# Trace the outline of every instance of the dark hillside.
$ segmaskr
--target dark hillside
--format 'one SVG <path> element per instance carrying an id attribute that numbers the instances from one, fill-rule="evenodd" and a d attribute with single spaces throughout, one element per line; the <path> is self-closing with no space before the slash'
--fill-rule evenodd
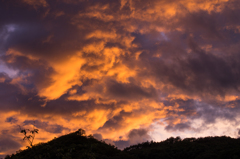
<path id="1" fill-rule="evenodd" d="M 160 158 L 167 159 L 240 159 L 240 139 L 235 139 L 228 137 L 222 136 L 224 137 L 209 137 L 194 139 L 196 138 L 187 138 L 182 141 L 179 137 L 175 138 L 172 137 L 164 141 L 159 143 L 153 142 L 148 142 L 128 147 L 123 150 L 128 153 L 141 159 L 162 159 Z"/>
<path id="2" fill-rule="evenodd" d="M 113 146 L 101 141 L 96 140 L 91 136 L 84 136 L 82 133 L 82 128 L 80 130 L 70 134 L 54 139 L 51 142 L 39 144 L 27 149 L 6 157 L 6 159 L 240 159 L 240 139 L 235 139 L 228 137 L 209 137 L 194 139 L 196 138 L 187 138 L 182 141 L 179 137 L 175 138 L 172 137 L 164 141 L 160 142 L 147 142 L 136 145 L 131 146 L 126 148 L 122 151 Z"/>
<path id="3" fill-rule="evenodd" d="M 95 139 L 91 136 L 87 137 L 88 136 L 84 136 L 77 131 L 76 132 L 66 135 L 60 137 L 52 140 L 51 142 L 36 145 L 31 148 L 24 150 L 10 156 L 8 156 L 4 159 L 117 159 L 126 158 L 126 159 L 130 158 L 128 154 L 124 153 L 120 150 L 119 150 L 114 146 L 105 143 L 97 140 Z"/>

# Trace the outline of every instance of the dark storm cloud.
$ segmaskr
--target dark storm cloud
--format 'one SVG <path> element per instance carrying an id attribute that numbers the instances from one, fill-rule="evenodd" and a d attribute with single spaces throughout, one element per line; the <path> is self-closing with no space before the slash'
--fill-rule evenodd
<path id="1" fill-rule="evenodd" d="M 5 112 L 17 111 L 24 115 L 28 115 L 30 117 L 38 117 L 44 119 L 43 115 L 58 116 L 64 116 L 65 118 L 70 120 L 74 118 L 82 119 L 87 118 L 84 116 L 91 112 L 95 109 L 104 109 L 113 110 L 124 102 L 118 102 L 115 104 L 109 103 L 111 104 L 96 104 L 95 100 L 91 99 L 83 101 L 70 100 L 66 100 L 68 96 L 67 92 L 58 99 L 49 101 L 45 101 L 45 98 L 38 97 L 35 90 L 30 91 L 32 86 L 27 84 L 23 86 L 26 88 L 27 87 L 30 89 L 26 92 L 23 91 L 19 85 L 12 84 L 10 80 L 3 83 L 0 82 L 0 101 L 1 99 L 0 107 L 0 111 Z M 118 127 L 118 125 L 121 125 L 121 120 L 123 116 L 125 117 L 130 116 L 131 113 L 123 112 L 111 119 L 109 119 L 103 127 Z M 75 113 L 81 111 L 86 111 L 87 114 L 80 115 L 76 116 L 71 115 Z M 50 125 L 55 129 L 49 131 L 53 132 L 56 129 L 61 128 L 56 125 Z M 79 89 L 79 93 L 84 93 L 82 89 Z M 39 123 L 39 125 L 43 125 L 47 123 L 44 122 L 43 123 Z M 49 116 L 45 118 L 49 121 Z M 44 126 L 40 127 L 44 129 Z M 7 121 L 11 120 L 9 118 Z M 5 75 L 7 74 L 2 74 Z"/>
<path id="2" fill-rule="evenodd" d="M 89 31 L 85 30 L 85 29 L 79 32 L 79 30 L 76 25 L 71 24 L 71 20 L 73 16 L 74 16 L 84 8 L 82 4 L 75 5 L 71 4 L 67 5 L 65 3 L 59 2 L 49 3 L 49 6 L 46 8 L 35 9 L 31 6 L 17 1 L 15 3 L 7 1 L 3 1 L 3 5 L 1 5 L 2 11 L 1 17 L 2 27 L 11 27 L 15 29 L 11 32 L 10 32 L 4 46 L 6 51 L 9 47 L 17 49 L 26 55 L 33 55 L 47 59 L 52 58 L 60 60 L 64 57 L 68 56 L 79 50 L 87 42 L 84 38 Z M 50 12 L 48 8 L 51 8 Z M 57 16 L 59 13 L 61 16 Z"/>
<path id="3" fill-rule="evenodd" d="M 151 139 L 150 135 L 148 135 L 148 132 L 149 130 L 141 128 L 139 129 L 133 129 L 129 132 L 127 138 L 128 136 L 128 140 L 122 140 L 120 136 L 119 139 L 111 142 L 115 144 L 114 145 L 120 149 L 122 149 L 122 150 L 127 147 L 135 144 L 144 142 L 152 140 Z M 98 136 L 101 134 L 96 135 Z"/>
<path id="4" fill-rule="evenodd" d="M 25 125 L 29 125 L 29 124 L 33 125 L 37 128 L 40 128 L 48 132 L 53 133 L 60 133 L 64 130 L 66 130 L 70 131 L 69 129 L 64 127 L 60 125 L 54 124 L 49 124 L 48 122 L 44 122 L 37 120 L 26 120 L 22 123 Z"/>
<path id="5" fill-rule="evenodd" d="M 24 114 L 26 114 L 32 116 L 42 116 L 43 114 L 60 115 L 70 115 L 76 111 L 85 110 L 91 111 L 93 109 L 97 107 L 100 108 L 106 108 L 104 107 L 106 106 L 97 104 L 92 100 L 79 102 L 80 101 L 69 101 L 64 99 L 66 98 L 61 98 L 47 102 L 45 107 L 41 106 L 45 104 L 44 98 L 41 98 L 35 95 L 37 94 L 33 92 L 24 93 L 18 86 L 5 82 L 6 83 L 0 83 L 0 98 L 1 102 L 0 107 L 1 111 L 7 111 L 5 112 L 16 110 L 14 111 L 19 111 Z M 108 106 L 109 108 L 109 105 L 105 105 Z"/>
<path id="6" fill-rule="evenodd" d="M 52 101 L 47 104 L 52 105 L 48 107 L 42 107 L 40 106 L 45 104 L 44 98 L 37 97 L 35 91 L 31 92 L 32 91 L 25 93 L 19 86 L 12 84 L 9 82 L 3 82 L 5 83 L 0 83 L 0 98 L 1 102 L 0 107 L 1 111 L 11 111 L 15 110 L 16 111 L 20 111 L 29 115 L 34 116 L 38 114 L 52 113 L 57 114 L 62 114 L 68 113 L 74 111 L 77 107 L 75 106 L 79 105 L 79 102 L 70 101 L 70 102 L 63 100 L 58 100 Z M 64 109 L 65 106 L 70 104 L 71 103 L 73 109 L 66 109 L 68 110 L 66 113 L 65 107 Z M 65 101 L 66 102 L 62 103 L 64 101 Z"/>
<path id="7" fill-rule="evenodd" d="M 25 52 L 28 51 L 23 48 L 27 47 L 31 47 L 28 49 L 34 48 L 36 44 L 36 43 L 40 43 L 40 40 L 44 40 L 44 39 L 48 34 L 48 32 L 43 29 L 45 28 L 41 27 L 41 23 L 37 24 L 33 24 L 29 23 L 31 24 L 22 24 L 24 25 L 18 24 L 14 24 L 7 26 L 9 29 L 13 29 L 12 30 L 9 34 L 7 40 L 6 38 L 5 44 L 6 50 L 11 47 L 17 48 L 18 49 L 23 51 L 21 52 Z M 41 51 L 40 49 L 39 51 Z"/>
<path id="8" fill-rule="evenodd" d="M 232 102 L 218 103 L 214 103 L 210 104 L 202 103 L 196 104 L 197 112 L 196 116 L 195 117 L 204 119 L 206 124 L 211 123 L 215 123 L 217 119 L 222 119 L 235 122 L 236 124 L 237 120 L 238 115 L 239 117 L 240 108 L 238 107 L 239 103 L 239 101 L 234 102 L 234 105 L 232 105 Z M 229 107 L 229 106 L 233 106 L 234 107 Z M 194 116 L 193 117 L 194 119 Z"/>
<path id="9" fill-rule="evenodd" d="M 238 92 L 239 82 L 239 54 L 229 54 L 233 51 L 230 48 L 239 42 L 240 32 L 233 32 L 234 29 L 227 30 L 226 27 L 233 25 L 238 25 L 239 20 L 236 19 L 240 9 L 233 11 L 229 8 L 225 8 L 222 12 L 213 12 L 209 13 L 205 11 L 201 11 L 188 14 L 180 20 L 179 20 L 177 24 L 173 24 L 172 27 L 179 26 L 183 27 L 183 32 L 172 32 L 167 34 L 169 37 L 170 41 L 166 42 L 162 42 L 146 35 L 135 35 L 135 39 L 133 42 L 137 44 L 141 47 L 150 51 L 151 52 L 144 52 L 140 55 L 141 63 L 146 63 L 142 66 L 150 66 L 146 73 L 148 75 L 152 71 L 157 79 L 166 83 L 169 83 L 186 92 L 202 95 L 205 93 L 209 93 L 214 95 L 219 94 L 223 96 L 232 90 Z M 200 47 L 207 44 L 212 45 L 212 49 L 209 53 Z M 157 51 L 161 51 L 161 58 L 152 57 Z M 213 49 L 228 48 L 230 49 L 225 49 L 217 54 Z M 191 49 L 191 54 L 183 50 L 187 48 Z M 178 44 L 185 43 L 183 46 Z M 225 14 L 231 11 L 231 14 Z M 179 35 L 182 40 L 178 39 Z"/>
<path id="10" fill-rule="evenodd" d="M 1 135 L 0 140 L 0 153 L 3 153 L 7 151 L 12 151 L 20 148 L 21 146 L 21 144 L 15 141 L 15 139 L 10 136 L 6 135 Z"/>
<path id="11" fill-rule="evenodd" d="M 131 99 L 148 98 L 152 98 L 156 97 L 157 94 L 155 88 L 152 87 L 148 88 L 144 88 L 140 86 L 133 82 L 129 83 L 120 83 L 116 81 L 112 80 L 108 80 L 107 83 L 107 94 L 111 96 L 112 96 L 112 98 L 128 99 L 133 100 Z"/>
<path id="12" fill-rule="evenodd" d="M 199 112 L 197 105 L 195 100 L 190 99 L 186 100 L 180 99 L 167 99 L 164 103 L 165 107 L 166 106 L 168 116 L 169 117 L 165 118 L 165 122 L 167 122 L 167 124 L 165 128 L 165 130 L 170 131 L 182 131 L 186 130 L 191 129 L 191 120 L 189 120 L 190 119 L 197 119 L 201 118 L 201 115 L 198 114 Z M 168 109 L 169 106 L 175 106 L 173 105 L 178 105 L 178 107 L 174 109 Z M 177 120 L 181 120 L 180 123 L 174 124 L 175 120 L 176 122 Z M 188 120 L 190 121 L 183 121 L 187 118 Z"/>
<path id="13" fill-rule="evenodd" d="M 215 12 L 209 14 L 207 11 L 198 11 L 200 12 L 195 12 L 197 13 L 189 14 L 186 18 L 185 16 L 183 21 L 180 21 L 184 24 L 183 25 L 187 27 L 186 30 L 189 29 L 189 31 L 194 31 L 192 32 L 196 35 L 200 35 L 201 33 L 202 38 L 215 39 L 220 39 L 222 38 L 221 33 L 219 30 L 220 22 L 222 22 L 222 16 L 218 15 L 218 13 L 213 13 Z"/>
<path id="14" fill-rule="evenodd" d="M 52 67 L 48 65 L 49 64 L 45 61 L 44 60 L 30 59 L 28 57 L 19 55 L 6 55 L 4 56 L 0 56 L 0 60 L 1 59 L 5 62 L 8 67 L 14 70 L 18 70 L 19 72 L 18 71 L 19 76 L 23 75 L 23 76 L 27 74 L 31 74 L 31 76 L 26 76 L 25 79 L 30 84 L 40 87 L 40 88 L 48 86 L 54 81 L 49 77 L 55 73 L 56 73 Z M 11 60 L 15 61 L 13 63 L 8 61 L 13 61 Z"/>
<path id="15" fill-rule="evenodd" d="M 22 100 L 23 95 L 21 95 L 21 90 L 15 86 L 10 84 L 11 83 L 0 83 L 0 95 L 1 103 L 0 107 L 2 111 L 5 110 L 5 111 L 8 110 L 8 111 L 16 109 L 18 106 L 17 101 L 18 103 L 18 99 Z"/>
<path id="16" fill-rule="evenodd" d="M 179 57 L 173 57 L 169 59 L 155 58 L 151 58 L 147 61 L 145 60 L 141 62 L 147 62 L 146 66 L 150 66 L 147 73 L 145 74 L 149 75 L 151 71 L 156 79 L 164 82 L 169 83 L 178 88 L 189 93 L 199 94 L 201 97 L 205 93 L 209 93 L 215 95 L 219 94 L 224 96 L 228 91 L 234 91 L 239 92 L 238 88 L 240 84 L 238 79 L 240 78 L 238 69 L 240 69 L 239 60 L 238 56 L 222 57 L 217 56 L 206 52 L 199 47 L 191 38 L 189 41 L 189 47 L 193 52 L 183 58 Z"/>
<path id="17" fill-rule="evenodd" d="M 164 128 L 168 131 L 177 131 L 175 130 L 183 131 L 187 129 L 187 131 L 190 127 L 191 129 L 190 123 L 178 123 L 180 124 L 173 125 L 169 125 Z"/>
<path id="18" fill-rule="evenodd" d="M 230 59 L 226 59 L 220 58 L 210 54 L 204 53 L 206 52 L 194 50 L 196 52 L 195 57 L 189 57 L 188 61 L 185 64 L 187 65 L 183 68 L 189 68 L 189 73 L 193 75 L 193 80 L 191 81 L 189 86 L 185 85 L 179 87 L 192 88 L 194 92 L 195 91 L 209 92 L 213 94 L 217 94 L 224 95 L 228 92 L 226 91 L 233 90 L 239 92 L 238 88 L 240 83 L 237 79 L 240 77 L 238 71 L 235 71 L 240 69 L 240 64 L 239 66 L 238 61 L 239 60 L 234 57 L 230 57 Z M 187 82 L 186 77 L 183 81 Z"/>
<path id="19" fill-rule="evenodd" d="M 26 105 L 28 107 L 35 106 L 36 109 L 38 109 L 36 108 L 45 102 L 41 101 L 41 98 L 36 97 L 36 93 L 32 92 L 27 92 L 29 93 L 24 92 L 18 85 L 11 84 L 11 81 L 6 82 L 6 80 L 4 83 L 0 83 L 0 98 L 1 102 L 0 107 L 1 111 L 2 111 L 6 112 L 16 110 L 14 111 L 19 111 L 24 109 L 24 106 L 26 109 Z M 31 99 L 33 100 L 28 100 Z"/>
<path id="20" fill-rule="evenodd" d="M 17 118 L 13 117 L 9 117 L 4 121 L 6 122 L 15 123 L 19 120 Z"/>
<path id="21" fill-rule="evenodd" d="M 150 130 L 139 128 L 141 129 L 133 129 L 129 132 L 128 136 L 128 140 L 123 140 L 119 139 L 121 140 L 114 141 L 115 144 L 118 148 L 123 149 L 131 145 L 148 141 L 152 140 L 151 139 L 150 135 L 148 135 L 148 131 Z"/>
<path id="22" fill-rule="evenodd" d="M 178 108 L 183 110 L 181 111 L 177 110 L 179 109 L 168 110 L 169 115 L 170 114 L 173 113 L 173 114 L 177 113 L 179 115 L 190 116 L 190 115 L 195 113 L 196 111 L 196 106 L 195 108 L 196 102 L 196 101 L 192 99 L 185 99 L 187 100 L 179 99 L 173 99 L 169 98 L 164 101 L 164 104 L 166 107 L 176 105 L 174 104 L 178 104 Z"/>
<path id="23" fill-rule="evenodd" d="M 112 118 L 105 122 L 103 126 L 99 128 L 99 130 L 107 128 L 107 129 L 111 129 L 116 130 L 122 127 L 124 127 L 124 117 L 128 117 L 133 113 L 129 112 L 122 111 L 118 114 L 120 115 L 115 116 Z"/>
<path id="24" fill-rule="evenodd" d="M 137 44 L 140 48 L 138 49 L 147 49 L 149 51 L 157 51 L 158 45 L 156 45 L 157 42 L 161 42 L 161 34 L 159 32 L 156 32 L 152 33 L 145 34 L 137 33 L 132 33 L 132 35 L 136 38 L 131 42 L 135 44 Z"/>
<path id="25" fill-rule="evenodd" d="M 178 109 L 174 110 L 168 110 L 169 115 L 167 116 L 170 116 L 164 120 L 169 124 L 165 127 L 165 130 L 170 131 L 177 131 L 192 130 L 197 132 L 198 131 L 203 130 L 205 129 L 207 125 L 216 123 L 218 119 L 219 120 L 228 121 L 228 122 L 234 124 L 232 125 L 237 125 L 238 124 L 237 119 L 240 114 L 240 108 L 238 107 L 239 103 L 239 100 L 227 102 L 211 102 L 207 103 L 199 101 L 191 100 L 187 100 L 177 99 L 179 100 L 174 100 L 170 101 L 173 103 L 165 103 L 166 107 L 168 105 L 172 105 L 179 104 Z M 200 127 L 196 128 L 197 127 L 192 127 L 192 121 L 197 120 L 195 119 L 200 119 L 204 121 L 202 125 Z M 175 124 L 171 123 L 179 119 L 183 120 L 179 123 Z M 186 121 L 187 118 L 187 123 Z"/>
<path id="26" fill-rule="evenodd" d="M 32 9 L 28 6 L 23 3 L 21 2 L 23 1 L 15 0 L 9 1 L 5 0 L 1 0 L 1 4 L 0 17 L 0 25 L 2 26 L 6 24 L 19 23 L 23 23 L 33 21 L 31 22 L 35 22 L 40 19 L 41 15 L 41 14 L 32 8 Z M 32 14 L 29 14 L 30 13 Z"/>
<path id="27" fill-rule="evenodd" d="M 151 137 L 147 134 L 148 132 L 148 130 L 144 129 L 133 129 L 133 131 L 132 129 L 128 135 L 129 139 L 131 139 L 137 137 L 145 137 L 147 139 L 151 139 Z"/>
<path id="28" fill-rule="evenodd" d="M 11 81 L 11 79 L 8 75 L 8 74 L 4 72 L 0 72 L 0 78 L 2 81 L 3 82 L 7 82 Z"/>

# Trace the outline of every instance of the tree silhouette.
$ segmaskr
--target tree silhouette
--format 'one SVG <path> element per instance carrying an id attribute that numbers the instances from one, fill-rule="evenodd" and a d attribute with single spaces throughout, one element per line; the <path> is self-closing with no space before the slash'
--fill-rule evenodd
<path id="1" fill-rule="evenodd" d="M 78 129 L 78 131 L 76 131 L 77 135 L 84 136 L 86 134 L 85 130 L 81 129 Z"/>
<path id="2" fill-rule="evenodd" d="M 18 125 L 21 131 L 20 132 L 24 134 L 24 136 L 23 140 L 27 140 L 29 143 L 31 148 L 33 145 L 33 141 L 35 137 L 35 134 L 38 133 L 39 130 L 34 128 L 35 129 L 29 130 L 31 129 L 21 129 L 20 125 Z M 29 147 L 28 145 L 27 147 Z"/>

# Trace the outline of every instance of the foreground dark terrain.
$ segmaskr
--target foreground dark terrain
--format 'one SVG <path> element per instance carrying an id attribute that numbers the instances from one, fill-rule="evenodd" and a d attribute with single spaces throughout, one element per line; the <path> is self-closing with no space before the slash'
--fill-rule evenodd
<path id="1" fill-rule="evenodd" d="M 81 134 L 81 131 L 76 131 L 76 132 L 54 139 L 47 143 L 43 143 L 39 144 L 27 149 L 16 153 L 6 157 L 5 159 L 240 159 L 240 139 L 235 139 L 228 137 L 209 137 L 194 139 L 196 138 L 189 138 L 181 140 L 179 137 L 175 138 L 170 138 L 164 141 L 160 142 L 147 142 L 140 144 L 131 146 L 126 148 L 122 151 L 111 145 L 106 144 L 105 142 L 99 141 L 95 139 L 91 136 L 85 136 Z"/>

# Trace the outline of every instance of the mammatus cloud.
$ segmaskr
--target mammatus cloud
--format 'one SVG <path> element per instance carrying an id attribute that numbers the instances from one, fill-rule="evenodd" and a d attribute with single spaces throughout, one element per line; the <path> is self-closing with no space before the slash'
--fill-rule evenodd
<path id="1" fill-rule="evenodd" d="M 81 0 L 77 1 L 69 0 L 52 1 L 48 0 L 15 0 L 11 1 L 4 0 L 0 2 L 0 93 L 1 135 L 8 130 L 10 135 L 6 137 L 6 141 L 12 142 L 17 146 L 2 150 L 1 155 L 20 148 L 18 144 L 25 146 L 19 133 L 18 126 L 27 127 L 34 126 L 40 130 L 35 142 L 46 141 L 63 134 L 82 128 L 88 133 L 92 133 L 97 138 L 123 148 L 128 145 L 146 141 L 163 139 L 172 135 L 192 136 L 205 135 L 228 135 L 236 137 L 239 126 L 239 90 L 240 86 L 239 77 L 239 53 L 240 21 L 239 17 L 240 9 L 238 0 L 177 0 L 169 1 L 161 0 L 143 1 L 129 0 L 105 1 Z M 222 123 L 227 123 L 225 128 Z"/>

